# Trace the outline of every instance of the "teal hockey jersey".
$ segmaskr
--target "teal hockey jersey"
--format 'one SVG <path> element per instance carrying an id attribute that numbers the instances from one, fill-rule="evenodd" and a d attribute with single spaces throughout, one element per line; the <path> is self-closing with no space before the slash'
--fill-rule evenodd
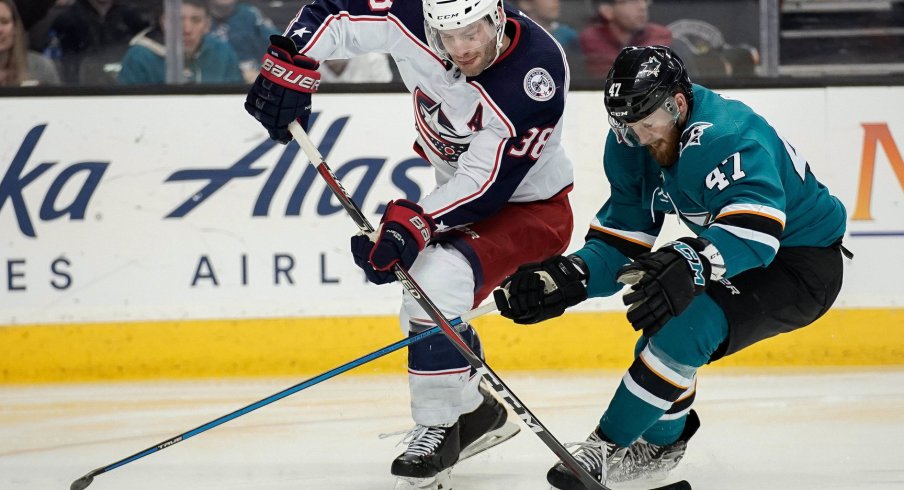
<path id="1" fill-rule="evenodd" d="M 749 269 L 768 266 L 780 247 L 813 246 L 830 246 L 844 235 L 846 223 L 846 212 L 842 203 L 813 175 L 807 162 L 788 141 L 784 140 L 766 120 L 743 103 L 726 99 L 703 86 L 693 85 L 694 103 L 682 134 L 678 161 L 669 168 L 661 168 L 645 147 L 629 147 L 618 143 L 611 130 L 605 145 L 604 167 L 612 193 L 593 220 L 583 248 L 576 252 L 587 264 L 590 271 L 589 296 L 608 296 L 620 290 L 622 286 L 614 281 L 619 268 L 641 253 L 650 251 L 661 230 L 665 214 L 676 214 L 696 234 L 709 240 L 722 253 L 727 271 L 723 277 L 729 278 Z"/>

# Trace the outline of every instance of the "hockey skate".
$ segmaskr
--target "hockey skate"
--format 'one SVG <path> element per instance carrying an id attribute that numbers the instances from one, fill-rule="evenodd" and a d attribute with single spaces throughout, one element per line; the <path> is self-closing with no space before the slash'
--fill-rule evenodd
<path id="1" fill-rule="evenodd" d="M 572 453 L 577 461 L 593 478 L 602 483 L 607 483 L 609 468 L 618 465 L 626 453 L 626 449 L 605 440 L 597 427 L 588 437 L 585 441 L 578 443 L 567 443 L 565 447 L 578 446 L 577 450 Z M 563 490 L 582 490 L 586 488 L 576 475 L 569 470 L 560 460 L 547 472 L 547 480 L 553 488 Z"/>
<path id="2" fill-rule="evenodd" d="M 516 435 L 521 430 L 517 425 L 507 422 L 507 412 L 497 399 L 481 387 L 480 390 L 484 398 L 483 403 L 472 412 L 461 415 L 456 423 L 445 426 L 417 426 L 406 434 L 402 442 L 408 444 L 407 450 L 394 460 L 391 467 L 391 473 L 398 478 L 396 486 L 396 490 L 411 489 L 451 490 L 451 469 L 457 463 L 486 450 Z"/>
<path id="3" fill-rule="evenodd" d="M 620 447 L 604 438 L 597 427 L 584 442 L 575 444 L 580 447 L 574 454 L 576 460 L 595 478 L 602 483 L 618 483 L 641 479 L 664 479 L 682 458 L 686 450 L 688 441 L 701 425 L 695 411 L 691 410 L 688 415 L 683 432 L 675 442 L 661 446 L 649 443 L 642 438 L 627 448 Z M 554 488 L 564 490 L 581 490 L 585 487 L 572 472 L 559 461 L 547 474 L 547 480 Z M 603 456 L 605 450 L 605 463 Z"/>
<path id="4" fill-rule="evenodd" d="M 647 442 L 642 438 L 627 448 L 626 452 L 620 463 L 609 468 L 609 481 L 615 483 L 641 479 L 661 480 L 665 478 L 672 469 L 676 467 L 684 455 L 687 448 L 687 443 L 699 428 L 700 424 L 699 418 L 695 411 L 691 410 L 687 417 L 684 430 L 677 440 L 670 444 L 660 446 Z"/>

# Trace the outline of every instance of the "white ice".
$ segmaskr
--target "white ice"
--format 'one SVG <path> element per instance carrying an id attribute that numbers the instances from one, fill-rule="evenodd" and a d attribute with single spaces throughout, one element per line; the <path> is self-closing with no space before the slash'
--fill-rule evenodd
<path id="1" fill-rule="evenodd" d="M 696 407 L 703 424 L 691 443 L 685 459 L 667 480 L 628 488 L 650 487 L 685 478 L 697 489 L 904 489 L 904 370 L 759 371 L 733 372 L 704 370 L 700 374 Z M 333 490 L 392 489 L 388 463 L 401 451 L 396 438 L 382 440 L 377 435 L 409 427 L 405 377 L 366 377 L 344 374 L 96 477 L 89 489 L 328 489 Z M 104 467 L 298 383 L 304 379 L 248 379 L 237 381 L 158 382 L 0 387 L 0 489 L 67 489 L 72 481 L 95 468 Z M 614 372 L 583 372 L 579 374 L 497 373 L 561 442 L 582 440 L 593 427 L 622 375 Z M 533 433 L 524 429 L 516 438 L 456 466 L 453 475 L 454 489 L 498 490 L 547 489 L 544 474 L 556 458 Z"/>

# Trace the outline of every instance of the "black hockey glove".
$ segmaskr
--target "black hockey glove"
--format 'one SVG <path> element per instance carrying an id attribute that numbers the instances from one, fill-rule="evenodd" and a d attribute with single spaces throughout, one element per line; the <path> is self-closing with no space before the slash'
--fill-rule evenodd
<path id="1" fill-rule="evenodd" d="M 262 124 L 268 131 L 270 138 L 285 144 L 293 139 L 287 128 L 290 122 L 297 119 L 306 131 L 311 113 L 311 94 L 317 90 L 320 82 L 320 74 L 316 71 L 320 63 L 311 58 L 299 54 L 293 40 L 287 37 L 272 34 L 269 46 L 262 62 L 261 72 L 257 77 L 247 95 L 244 107 L 246 111 Z"/>
<path id="2" fill-rule="evenodd" d="M 419 205 L 411 201 L 400 199 L 389 202 L 381 220 L 381 225 L 373 241 L 367 236 L 358 234 L 351 238 L 351 247 L 355 262 L 365 273 L 369 281 L 379 285 L 397 280 L 391 268 L 398 263 L 407 270 L 412 266 L 417 256 L 426 246 L 436 228 L 433 218 Z"/>
<path id="3" fill-rule="evenodd" d="M 533 324 L 562 315 L 567 307 L 576 305 L 588 298 L 584 282 L 587 278 L 586 267 L 581 259 L 577 257 L 555 256 L 540 263 L 531 263 L 520 266 L 516 272 L 504 280 L 499 288 L 494 291 L 494 299 L 501 314 L 519 324 Z"/>
<path id="4" fill-rule="evenodd" d="M 374 243 L 369 236 L 360 233 L 351 237 L 351 249 L 354 261 L 357 266 L 363 270 L 368 281 L 374 284 L 385 284 L 393 282 L 397 280 L 396 276 L 391 270 L 385 271 L 377 271 L 370 263 L 369 257 L 371 252 L 374 247 Z"/>
<path id="5" fill-rule="evenodd" d="M 655 335 L 664 324 L 684 311 L 695 297 L 703 292 L 708 284 L 712 269 L 709 260 L 700 254 L 709 242 L 696 238 L 684 238 L 667 243 L 654 252 L 645 253 L 637 257 L 634 262 L 621 268 L 616 275 L 616 281 L 632 286 L 630 291 L 623 298 L 624 304 L 628 306 L 627 318 L 635 330 L 643 330 L 643 334 L 648 337 Z"/>

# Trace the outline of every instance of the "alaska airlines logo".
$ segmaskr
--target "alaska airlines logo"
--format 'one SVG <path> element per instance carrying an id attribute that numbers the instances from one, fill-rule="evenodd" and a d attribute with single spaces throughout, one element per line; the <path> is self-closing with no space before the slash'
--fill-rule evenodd
<path id="1" fill-rule="evenodd" d="M 110 199 L 96 198 L 123 185 L 116 177 L 107 179 L 107 173 L 116 166 L 109 157 L 72 158 L 61 162 L 63 155 L 56 153 L 54 136 L 49 136 L 48 125 L 43 123 L 29 129 L 11 159 L 0 162 L 0 237 L 6 238 L 13 232 L 4 225 L 14 223 L 23 237 L 39 238 L 42 225 L 60 222 L 83 222 L 94 216 L 96 221 L 111 208 Z M 171 203 L 156 203 L 171 209 L 163 218 L 184 219 L 216 195 L 229 194 L 225 199 L 236 199 L 234 185 L 255 185 L 258 191 L 248 196 L 248 212 L 251 217 L 286 216 L 301 216 L 304 207 L 322 217 L 344 212 L 329 189 L 320 185 L 315 166 L 305 165 L 296 179 L 289 170 L 307 161 L 296 158 L 301 150 L 297 143 L 282 146 L 267 138 L 233 161 L 207 162 L 203 167 L 175 168 L 163 179 L 164 183 L 190 184 L 185 196 Z M 406 199 L 417 202 L 423 194 L 422 185 L 411 173 L 413 169 L 431 166 L 421 158 L 414 156 L 395 162 L 386 157 L 359 154 L 347 162 L 331 161 L 336 178 L 340 181 L 349 173 L 357 176 L 348 190 L 354 201 L 363 206 L 380 180 L 388 180 Z M 319 125 L 327 125 L 318 147 L 326 159 L 338 143 L 349 121 L 347 116 L 325 122 L 316 111 L 311 117 L 310 127 L 320 119 Z M 150 194 L 134 194 L 129 205 L 138 207 Z M 380 203 L 367 210 L 378 215 L 385 211 L 385 203 Z M 275 208 L 280 200 L 284 200 L 282 209 Z M 8 141 L 2 141 L 5 149 Z"/>
<path id="2" fill-rule="evenodd" d="M 713 126 L 711 123 L 705 122 L 696 122 L 690 126 L 682 133 L 680 149 L 679 150 L 679 156 L 682 156 L 684 150 L 691 146 L 698 146 L 702 145 L 701 139 L 705 130 Z"/>
<path id="3" fill-rule="evenodd" d="M 98 188 L 104 174 L 110 165 L 110 161 L 84 161 L 61 165 L 56 161 L 44 161 L 33 159 L 32 155 L 48 124 L 39 124 L 29 131 L 7 167 L 5 162 L 0 162 L 0 170 L 6 167 L 0 179 L 0 212 L 5 208 L 12 212 L 22 234 L 31 238 L 36 238 L 37 234 L 33 219 L 35 217 L 44 222 L 60 219 L 67 219 L 71 221 L 83 221 L 88 213 L 90 203 Z M 43 196 L 36 217 L 28 207 L 28 197 L 39 198 L 43 192 Z M 53 172 L 47 173 L 52 168 L 59 170 L 54 177 Z"/>
<path id="4" fill-rule="evenodd" d="M 441 103 L 436 102 L 418 88 L 414 92 L 417 122 L 417 127 L 423 139 L 429 144 L 429 148 L 442 159 L 451 162 L 457 162 L 462 153 L 468 150 L 469 144 L 474 135 L 473 133 L 464 135 L 457 133 L 453 125 L 442 109 Z"/>

